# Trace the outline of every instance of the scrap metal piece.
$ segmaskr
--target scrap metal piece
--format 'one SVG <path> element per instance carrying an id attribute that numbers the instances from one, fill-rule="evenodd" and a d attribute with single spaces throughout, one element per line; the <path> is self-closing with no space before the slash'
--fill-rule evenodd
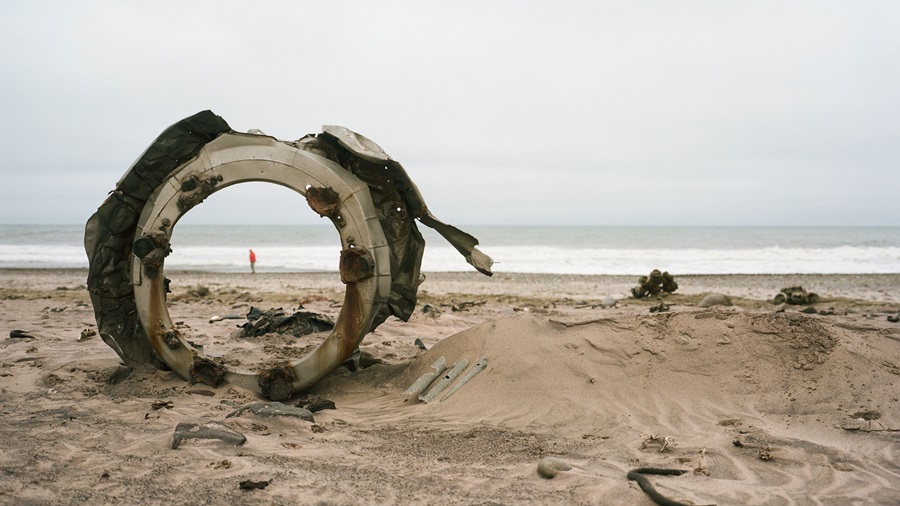
<path id="1" fill-rule="evenodd" d="M 325 127 L 322 134 L 306 136 L 295 142 L 280 141 L 257 132 L 250 134 L 235 133 L 223 119 L 206 110 L 168 127 L 135 162 L 85 226 L 85 248 L 90 263 L 88 285 L 101 337 L 132 369 L 164 364 L 184 379 L 215 383 L 227 381 L 267 396 L 287 396 L 312 386 L 344 362 L 358 347 L 363 337 L 392 315 L 407 321 L 415 307 L 424 242 L 416 226 L 416 220 L 439 231 L 481 272 L 490 275 L 491 259 L 476 249 L 477 239 L 434 218 L 404 169 L 371 140 L 341 127 Z M 202 351 L 194 350 L 174 328 L 166 303 L 168 282 L 164 274 L 164 260 L 171 251 L 169 243 L 177 221 L 214 192 L 252 180 L 284 185 L 302 195 L 316 212 L 332 220 L 340 236 L 343 254 L 339 268 L 346 287 L 344 302 L 332 333 L 320 346 L 278 374 L 261 374 L 225 368 L 223 373 L 202 359 Z"/>
<path id="2" fill-rule="evenodd" d="M 271 417 L 282 416 L 299 418 L 306 421 L 313 422 L 314 418 L 312 411 L 306 408 L 297 407 L 286 405 L 280 402 L 268 402 L 266 403 L 251 403 L 235 410 L 224 417 L 227 418 L 240 416 L 246 412 L 250 412 L 258 416 L 265 417 Z"/>
<path id="3" fill-rule="evenodd" d="M 235 446 L 240 446 L 246 442 L 246 436 L 232 430 L 224 424 L 215 424 L 205 425 L 187 422 L 182 422 L 177 425 L 173 435 L 172 450 L 178 449 L 183 442 L 188 439 L 216 439 L 228 444 Z"/>
<path id="4" fill-rule="evenodd" d="M 446 362 L 444 356 L 440 356 L 430 367 L 432 371 L 427 372 L 420 376 L 403 394 L 407 396 L 416 397 L 420 394 L 430 385 L 432 381 L 446 369 Z"/>
<path id="5" fill-rule="evenodd" d="M 448 387 L 468 366 L 468 360 L 464 358 L 456 362 L 450 370 L 426 393 L 420 394 L 418 399 L 426 403 L 430 402 Z"/>
<path id="6" fill-rule="evenodd" d="M 441 403 L 452 395 L 469 381 L 476 375 L 482 371 L 487 367 L 487 359 L 486 355 L 482 355 L 479 359 L 473 366 L 448 392 L 441 400 Z"/>

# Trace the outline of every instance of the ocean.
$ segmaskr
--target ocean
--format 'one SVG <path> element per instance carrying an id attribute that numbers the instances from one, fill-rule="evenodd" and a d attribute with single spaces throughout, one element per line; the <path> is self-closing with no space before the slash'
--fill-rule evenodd
<path id="1" fill-rule="evenodd" d="M 479 239 L 481 249 L 495 260 L 494 272 L 581 274 L 643 275 L 656 268 L 675 274 L 855 274 L 900 273 L 900 227 L 675 227 L 471 226 L 462 228 Z M 182 224 L 176 227 L 172 243 L 173 253 L 165 260 L 167 269 L 190 269 L 217 272 L 249 271 L 248 248 L 253 248 L 258 255 L 257 272 L 336 271 L 340 246 L 337 233 L 330 225 L 284 225 L 238 226 Z M 89 265 L 83 246 L 83 227 L 76 225 L 0 225 L 0 268 L 85 268 Z M 435 232 L 420 225 L 426 244 L 422 270 L 428 272 L 472 270 L 465 260 Z"/>

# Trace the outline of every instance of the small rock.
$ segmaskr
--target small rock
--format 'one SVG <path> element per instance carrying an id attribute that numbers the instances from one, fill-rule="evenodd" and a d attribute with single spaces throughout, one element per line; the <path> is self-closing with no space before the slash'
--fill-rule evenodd
<path id="1" fill-rule="evenodd" d="M 717 305 L 728 306 L 732 306 L 732 303 L 729 297 L 723 294 L 716 293 L 712 293 L 707 295 L 702 299 L 698 305 L 698 307 L 706 308 L 711 307 Z"/>
<path id="2" fill-rule="evenodd" d="M 810 306 L 799 311 L 806 314 L 817 314 L 818 311 L 814 308 L 814 307 Z"/>
<path id="3" fill-rule="evenodd" d="M 12 338 L 34 338 L 34 336 L 24 331 L 20 330 L 11 330 L 9 333 L 9 337 Z"/>
<path id="4" fill-rule="evenodd" d="M 427 350 L 427 348 L 423 341 L 419 338 L 416 338 L 414 342 L 415 345 L 422 350 Z"/>
<path id="5" fill-rule="evenodd" d="M 614 308 L 616 307 L 617 303 L 617 299 L 611 296 L 607 296 L 601 303 L 601 307 L 605 309 Z"/>
<path id="6" fill-rule="evenodd" d="M 650 308 L 650 312 L 664 312 L 669 311 L 670 307 L 669 305 L 664 303 L 661 303 L 656 306 L 654 306 Z"/>
<path id="7" fill-rule="evenodd" d="M 782 304 L 777 305 L 775 309 L 776 314 L 777 313 L 781 313 L 785 312 L 786 308 L 786 304 L 784 303 L 780 303 Z"/>
<path id="8" fill-rule="evenodd" d="M 561 471 L 567 471 L 573 469 L 570 465 L 554 457 L 545 457 L 539 461 L 537 468 L 538 474 L 542 477 L 548 479 L 552 479 Z"/>
<path id="9" fill-rule="evenodd" d="M 874 420 L 870 420 L 863 418 L 847 418 L 841 420 L 840 427 L 845 430 L 854 431 L 859 431 L 868 432 L 884 430 L 883 426 L 878 422 Z"/>

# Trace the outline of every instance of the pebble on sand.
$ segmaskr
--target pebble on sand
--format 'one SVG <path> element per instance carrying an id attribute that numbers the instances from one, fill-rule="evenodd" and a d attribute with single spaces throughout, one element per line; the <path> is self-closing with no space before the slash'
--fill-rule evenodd
<path id="1" fill-rule="evenodd" d="M 559 459 L 552 457 L 545 457 L 540 460 L 537 467 L 538 474 L 542 477 L 548 479 L 552 479 L 561 471 L 567 471 L 572 469 L 572 466 Z"/>

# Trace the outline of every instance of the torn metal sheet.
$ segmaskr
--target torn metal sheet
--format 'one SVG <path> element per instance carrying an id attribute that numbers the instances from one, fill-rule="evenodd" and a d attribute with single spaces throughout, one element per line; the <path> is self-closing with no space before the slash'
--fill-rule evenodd
<path id="1" fill-rule="evenodd" d="M 492 260 L 478 250 L 475 238 L 434 218 L 405 170 L 372 141 L 343 127 L 326 126 L 323 132 L 288 143 L 259 133 L 245 134 L 234 132 L 223 119 L 206 110 L 168 127 L 135 162 L 85 226 L 85 247 L 90 264 L 88 284 L 101 337 L 131 368 L 165 364 L 184 379 L 214 385 L 226 380 L 269 397 L 285 398 L 312 385 L 343 363 L 358 347 L 361 339 L 391 315 L 407 321 L 416 303 L 424 241 L 415 224 L 417 220 L 442 234 L 479 271 L 490 276 Z M 332 221 L 340 237 L 341 253 L 338 264 L 346 290 L 342 310 L 329 337 L 311 353 L 294 363 L 274 360 L 271 368 L 258 372 L 232 370 L 190 346 L 171 321 L 166 303 L 167 280 L 163 271 L 174 227 L 181 217 L 212 194 L 233 185 L 255 180 L 283 185 L 304 196 L 313 211 Z"/>

